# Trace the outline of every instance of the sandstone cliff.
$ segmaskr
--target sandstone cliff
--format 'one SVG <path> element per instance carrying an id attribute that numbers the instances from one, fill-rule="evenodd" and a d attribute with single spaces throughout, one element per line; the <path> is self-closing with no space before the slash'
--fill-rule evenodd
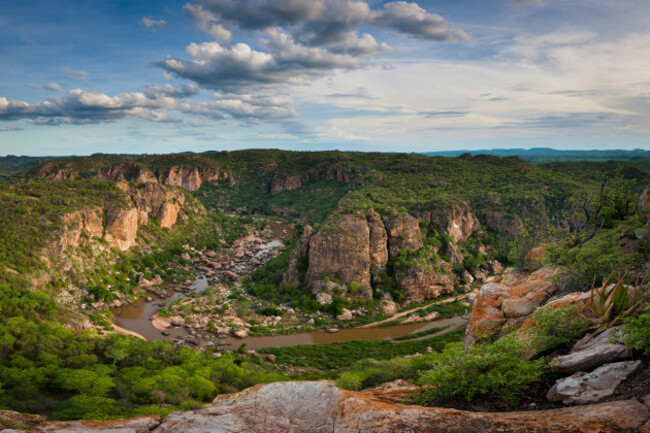
<path id="1" fill-rule="evenodd" d="M 480 224 L 475 215 L 471 212 L 469 207 L 465 201 L 459 201 L 453 204 L 441 206 L 434 209 L 426 210 L 420 210 L 415 212 L 416 216 L 425 220 L 429 223 L 434 221 L 439 223 L 443 231 L 443 234 L 450 235 L 455 242 L 464 242 L 475 232 L 480 230 Z"/>
<path id="2" fill-rule="evenodd" d="M 358 291 L 353 295 L 366 299 L 372 298 L 372 289 L 370 281 L 370 231 L 366 219 L 358 214 L 344 214 L 333 225 L 321 230 L 312 236 L 309 243 L 309 267 L 307 271 L 306 280 L 313 293 L 318 296 L 324 293 L 330 294 L 336 288 L 341 288 L 345 293 L 352 283 L 358 284 Z"/>
<path id="3" fill-rule="evenodd" d="M 296 173 L 276 173 L 271 181 L 270 189 L 270 193 L 274 195 L 284 191 L 289 191 L 301 188 L 303 184 L 311 180 L 329 180 L 346 183 L 350 183 L 350 173 L 342 165 L 327 163 L 322 163 L 304 172 Z"/>
<path id="4" fill-rule="evenodd" d="M 423 242 L 418 220 L 409 214 L 401 213 L 396 216 L 387 220 L 386 226 L 388 237 L 388 249 L 390 256 L 397 256 L 401 250 L 414 251 L 418 250 L 423 247 Z"/>

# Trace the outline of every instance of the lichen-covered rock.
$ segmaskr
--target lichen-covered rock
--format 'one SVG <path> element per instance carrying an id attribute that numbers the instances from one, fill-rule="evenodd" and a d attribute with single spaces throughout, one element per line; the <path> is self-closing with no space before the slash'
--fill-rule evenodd
<path id="1" fill-rule="evenodd" d="M 386 227 L 388 238 L 388 249 L 391 257 L 397 256 L 401 250 L 416 251 L 423 247 L 423 242 L 418 220 L 414 217 L 405 213 L 401 213 L 387 221 Z"/>
<path id="2" fill-rule="evenodd" d="M 366 219 L 357 214 L 344 214 L 335 223 L 312 235 L 309 242 L 309 265 L 306 276 L 307 284 L 315 295 L 324 292 L 330 287 L 329 282 L 333 282 L 343 288 L 354 289 L 354 296 L 366 299 L 372 298 L 372 289 L 370 279 L 370 261 L 369 244 L 370 232 Z"/>
<path id="3" fill-rule="evenodd" d="M 620 383 L 641 369 L 642 365 L 642 361 L 626 361 L 604 365 L 589 373 L 585 372 L 578 372 L 566 378 L 559 379 L 553 387 L 549 391 L 547 395 L 548 399 L 552 401 L 561 401 L 565 404 L 587 404 L 597 402 L 608 396 L 612 395 Z"/>
<path id="4" fill-rule="evenodd" d="M 416 264 L 407 269 L 396 272 L 396 280 L 401 289 L 405 290 L 406 294 L 404 299 L 404 303 L 414 303 L 421 302 L 428 299 L 432 299 L 452 292 L 454 288 L 454 278 L 449 265 L 445 262 L 439 262 L 437 266 Z"/>
<path id="5" fill-rule="evenodd" d="M 314 230 L 311 226 L 307 225 L 304 229 L 301 237 L 294 249 L 290 254 L 288 267 L 282 278 L 281 286 L 286 287 L 290 286 L 295 288 L 300 285 L 300 278 L 299 261 L 301 258 L 308 257 L 309 251 L 309 243 Z"/>
<path id="6" fill-rule="evenodd" d="M 117 248 L 123 251 L 130 249 L 135 244 L 138 226 L 138 212 L 136 208 L 125 208 L 109 204 L 106 209 L 106 230 L 105 238 L 111 247 Z"/>
<path id="7" fill-rule="evenodd" d="M 525 265 L 526 269 L 532 272 L 540 268 L 543 264 L 543 259 L 545 252 L 545 245 L 538 245 L 538 246 L 531 248 L 527 253 L 525 257 Z"/>
<path id="8" fill-rule="evenodd" d="M 508 269 L 501 278 L 499 282 L 488 282 L 482 286 L 474 302 L 466 333 L 466 342 L 470 344 L 482 339 L 498 335 L 507 319 L 516 319 L 528 316 L 552 294 L 558 289 L 558 285 L 552 278 L 556 272 L 553 268 L 545 267 L 530 274 L 518 270 Z M 512 325 L 520 324 L 524 319 L 511 321 Z"/>
<path id="9" fill-rule="evenodd" d="M 388 236 L 385 228 L 378 213 L 371 209 L 367 212 L 366 217 L 370 231 L 369 248 L 371 267 L 378 270 L 384 270 L 388 261 L 388 249 L 387 244 L 388 240 Z"/>

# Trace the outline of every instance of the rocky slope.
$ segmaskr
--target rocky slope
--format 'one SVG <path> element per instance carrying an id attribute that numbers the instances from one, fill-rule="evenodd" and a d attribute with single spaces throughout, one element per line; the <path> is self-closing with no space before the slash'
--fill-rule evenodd
<path id="1" fill-rule="evenodd" d="M 479 433 L 490 431 L 517 433 L 579 432 L 583 433 L 642 432 L 649 429 L 650 409 L 643 401 L 629 400 L 551 410 L 501 413 L 469 412 L 449 409 L 408 406 L 384 401 L 376 397 L 377 393 L 341 391 L 327 381 L 314 382 L 279 382 L 255 387 L 236 394 L 217 397 L 211 406 L 198 410 L 173 413 L 163 420 L 156 417 L 145 417 L 103 422 L 80 421 L 68 422 L 53 422 L 34 416 L 23 416 L 14 412 L 0 412 L 0 423 L 10 428 L 0 429 L 0 433 L 11 433 L 21 431 L 20 426 L 32 432 L 104 432 L 137 433 L 205 432 L 218 433 L 234 432 L 265 433 L 283 432 L 338 433 L 366 432 Z"/>
<path id="2" fill-rule="evenodd" d="M 310 227 L 305 233 L 293 253 L 282 284 L 286 286 L 296 286 L 303 282 L 323 305 L 331 303 L 333 293 L 337 290 L 345 294 L 368 300 L 378 288 L 379 272 L 386 271 L 389 258 L 397 258 L 401 254 L 416 253 L 423 249 L 424 244 L 420 221 L 414 216 L 404 212 L 394 212 L 382 217 L 372 208 L 364 213 L 343 213 L 333 218 L 326 226 L 315 232 Z M 404 302 L 419 302 L 452 292 L 456 284 L 456 277 L 447 261 L 433 259 L 436 249 L 427 254 L 433 257 L 425 257 L 395 271 L 393 276 L 398 286 L 406 293 Z M 442 233 L 459 242 L 466 241 L 475 230 L 480 230 L 480 224 L 467 205 L 461 201 L 449 208 L 419 212 L 419 216 L 428 224 L 442 227 Z M 462 254 L 456 245 L 450 242 L 448 246 L 450 261 L 463 262 Z M 302 280 L 297 266 L 301 257 L 310 264 Z M 383 296 L 391 297 L 386 292 Z"/>

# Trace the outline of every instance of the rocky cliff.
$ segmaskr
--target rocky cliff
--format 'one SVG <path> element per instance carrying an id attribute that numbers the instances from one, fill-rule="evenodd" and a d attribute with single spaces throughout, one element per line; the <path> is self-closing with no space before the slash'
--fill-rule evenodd
<path id="1" fill-rule="evenodd" d="M 369 300 L 373 294 L 373 279 L 378 278 L 378 273 L 387 269 L 389 257 L 396 257 L 401 251 L 414 252 L 423 249 L 423 238 L 417 218 L 405 213 L 396 213 L 383 220 L 377 212 L 371 209 L 364 215 L 359 213 L 339 215 L 326 227 L 315 233 L 310 229 L 306 231 L 290 258 L 289 266 L 284 275 L 282 285 L 296 286 L 301 283 L 298 274 L 298 259 L 306 256 L 309 264 L 304 281 L 322 305 L 331 303 L 333 294 L 338 290 L 345 295 Z M 406 293 L 405 302 L 417 302 L 449 293 L 454 289 L 455 280 L 450 266 L 444 262 L 435 263 L 416 263 L 405 269 L 397 270 L 394 277 L 397 283 Z"/>
<path id="2" fill-rule="evenodd" d="M 330 381 L 312 382 L 279 382 L 254 387 L 236 394 L 219 396 L 211 405 L 198 410 L 175 412 L 163 420 L 155 416 L 101 422 L 85 421 L 60 422 L 48 421 L 42 417 L 24 415 L 8 411 L 0 412 L 0 423 L 16 427 L 0 428 L 0 433 L 11 433 L 28 430 L 33 433 L 50 432 L 86 432 L 155 433 L 202 432 L 221 433 L 234 432 L 267 433 L 294 432 L 298 433 L 409 432 L 434 433 L 482 433 L 486 431 L 516 433 L 546 433 L 550 432 L 581 433 L 628 433 L 649 431 L 650 407 L 636 399 L 550 410 L 494 413 L 486 412 L 472 412 L 432 407 L 408 406 L 384 401 L 371 392 L 353 392 L 338 390 Z"/>
<path id="3" fill-rule="evenodd" d="M 270 193 L 274 195 L 284 191 L 289 191 L 301 188 L 304 183 L 313 180 L 328 180 L 347 183 L 350 182 L 350 172 L 342 166 L 338 164 L 326 163 L 321 163 L 308 170 L 297 173 L 276 173 L 271 181 L 270 188 Z"/>

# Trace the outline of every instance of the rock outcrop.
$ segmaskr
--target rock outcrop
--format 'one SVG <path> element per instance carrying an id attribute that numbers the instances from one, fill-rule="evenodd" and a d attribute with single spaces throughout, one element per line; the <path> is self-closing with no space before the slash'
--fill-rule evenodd
<path id="1" fill-rule="evenodd" d="M 90 237 L 103 237 L 103 223 L 102 216 L 103 210 L 98 207 L 95 208 L 83 209 L 75 211 L 62 215 L 62 220 L 64 225 L 56 238 L 58 248 L 61 252 L 78 246 L 82 233 Z"/>
<path id="2" fill-rule="evenodd" d="M 444 294 L 448 294 L 453 291 L 455 279 L 452 273 L 450 265 L 445 262 L 438 262 L 436 270 L 434 266 L 425 266 L 418 264 L 413 265 L 404 271 L 397 271 L 396 278 L 398 284 L 406 293 L 404 303 L 416 303 L 435 298 Z"/>
<path id="3" fill-rule="evenodd" d="M 386 227 L 388 238 L 388 250 L 391 257 L 397 256 L 401 250 L 414 251 L 418 250 L 423 247 L 423 242 L 418 220 L 414 217 L 405 213 L 401 213 L 396 216 L 387 220 Z"/>
<path id="4" fill-rule="evenodd" d="M 309 242 L 309 265 L 306 276 L 306 282 L 316 296 L 322 293 L 329 293 L 336 288 L 340 288 L 344 293 L 354 282 L 357 290 L 354 295 L 364 299 L 372 298 L 372 289 L 370 281 L 370 252 L 369 248 L 370 232 L 366 219 L 358 214 L 344 214 L 331 226 L 327 227 L 312 235 Z"/>
<path id="5" fill-rule="evenodd" d="M 119 207 L 109 203 L 106 209 L 106 230 L 105 238 L 110 246 L 124 251 L 129 249 L 135 245 L 138 227 L 138 213 L 137 209 L 133 207 L 129 208 Z"/>
<path id="6" fill-rule="evenodd" d="M 414 212 L 416 216 L 422 218 L 428 222 L 437 221 L 440 225 L 445 235 L 450 235 L 455 242 L 464 242 L 476 231 L 480 230 L 480 224 L 477 218 L 470 210 L 469 206 L 463 201 L 458 201 L 452 205 L 430 210 L 422 210 Z"/>
<path id="7" fill-rule="evenodd" d="M 388 247 L 387 249 L 388 236 L 379 214 L 372 209 L 367 212 L 366 217 L 370 231 L 369 246 L 370 259 L 372 269 L 381 270 L 385 270 L 388 260 Z"/>
<path id="8" fill-rule="evenodd" d="M 152 171 L 145 167 L 139 164 L 131 162 L 126 162 L 122 163 L 119 163 L 107 168 L 100 170 L 97 176 L 100 180 L 115 181 L 123 180 L 129 182 L 134 182 L 138 184 L 147 183 L 156 183 L 157 180 Z"/>
<path id="9" fill-rule="evenodd" d="M 622 344 L 609 344 L 605 343 L 555 358 L 549 364 L 551 371 L 559 373 L 572 373 L 589 370 L 607 363 L 624 359 L 631 357 L 631 352 L 629 348 Z"/>
<path id="10" fill-rule="evenodd" d="M 295 248 L 290 254 L 288 267 L 282 278 L 281 286 L 286 287 L 290 286 L 295 288 L 301 284 L 300 277 L 299 263 L 300 259 L 309 256 L 309 245 L 311 237 L 313 233 L 313 228 L 309 225 L 304 228 L 303 233 Z"/>
<path id="11" fill-rule="evenodd" d="M 508 269 L 500 280 L 492 279 L 487 283 L 483 285 L 475 299 L 466 333 L 466 342 L 470 344 L 476 341 L 498 335 L 506 323 L 515 329 L 539 306 L 552 294 L 558 289 L 558 284 L 554 282 L 552 278 L 555 274 L 555 270 L 549 267 L 544 267 L 530 274 L 525 272 L 512 269 Z"/>
<path id="12" fill-rule="evenodd" d="M 316 180 L 320 179 L 348 183 L 350 182 L 350 174 L 342 165 L 327 163 L 322 163 L 306 171 L 297 173 L 276 173 L 271 181 L 270 189 L 270 193 L 274 195 L 286 191 L 295 190 L 301 188 L 303 184 L 311 180 Z"/>
<path id="13" fill-rule="evenodd" d="M 608 396 L 612 395 L 620 383 L 641 369 L 642 365 L 642 361 L 626 361 L 604 365 L 589 373 L 585 372 L 579 372 L 569 377 L 558 380 L 554 386 L 550 389 L 547 396 L 550 401 L 561 401 L 565 404 L 587 404 L 597 402 Z"/>

